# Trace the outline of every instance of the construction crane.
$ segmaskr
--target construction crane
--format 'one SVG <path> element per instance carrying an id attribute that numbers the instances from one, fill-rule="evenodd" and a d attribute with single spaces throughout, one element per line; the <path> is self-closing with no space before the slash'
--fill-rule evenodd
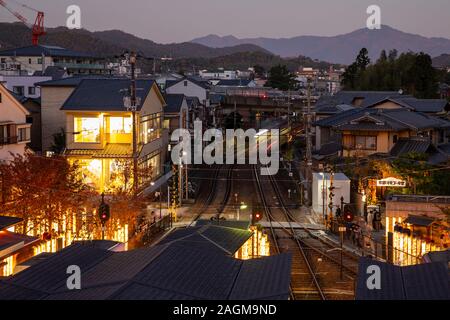
<path id="1" fill-rule="evenodd" d="M 44 12 L 37 10 L 19 2 L 15 1 L 18 5 L 33 11 L 36 12 L 36 18 L 34 24 L 29 23 L 29 21 L 22 15 L 16 11 L 10 8 L 4 0 L 0 0 L 0 6 L 4 7 L 8 11 L 12 14 L 18 19 L 32 30 L 32 44 L 36 46 L 39 42 L 39 37 L 46 34 L 44 26 Z"/>

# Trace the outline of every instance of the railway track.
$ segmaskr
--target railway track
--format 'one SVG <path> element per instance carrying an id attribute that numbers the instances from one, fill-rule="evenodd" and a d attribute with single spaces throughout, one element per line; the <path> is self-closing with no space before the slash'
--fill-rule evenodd
<path id="1" fill-rule="evenodd" d="M 206 198 L 201 202 L 201 206 L 198 212 L 194 218 L 191 222 L 187 227 L 191 226 L 205 213 L 216 197 L 218 177 L 220 173 L 222 166 L 223 165 L 216 165 L 212 178 L 210 181 L 210 184 L 208 184 L 209 190 Z"/>
<path id="2" fill-rule="evenodd" d="M 226 187 L 223 199 L 220 204 L 218 210 L 217 208 L 218 214 L 217 218 L 220 218 L 220 215 L 223 213 L 228 202 L 230 197 L 233 185 L 233 175 L 234 165 L 230 165 L 229 169 L 228 167 L 226 182 Z"/>
<path id="3" fill-rule="evenodd" d="M 287 235 L 274 228 L 275 219 L 274 218 L 274 208 L 270 208 L 267 200 L 266 195 L 259 177 L 257 166 L 253 166 L 255 180 L 261 201 L 267 218 L 270 223 L 270 235 L 278 253 L 289 251 L 289 248 L 296 247 L 298 250 L 291 251 L 293 256 L 291 275 L 290 294 L 292 299 L 299 299 L 301 295 L 303 299 L 318 299 L 325 300 L 325 296 L 319 283 L 312 267 L 301 244 L 298 240 Z"/>
<path id="4" fill-rule="evenodd" d="M 266 209 L 267 218 L 270 222 L 270 233 L 278 252 L 282 249 L 281 252 L 289 250 L 293 255 L 293 260 L 291 282 L 291 298 L 296 299 L 319 299 L 323 300 L 328 299 L 338 300 L 343 299 L 352 299 L 354 296 L 354 279 L 357 273 L 357 259 L 351 255 L 343 252 L 342 275 L 341 279 L 341 251 L 332 244 L 317 238 L 312 231 L 305 228 L 299 232 L 293 228 L 290 222 L 297 222 L 294 216 L 285 204 L 279 187 L 273 176 L 267 176 L 270 182 L 271 190 L 264 191 L 255 166 L 254 171 L 255 177 L 262 202 Z M 277 212 L 274 213 L 274 209 L 268 206 L 266 194 L 275 194 L 274 199 L 278 200 Z M 273 226 L 277 221 L 285 221 L 290 223 L 288 228 L 274 230 Z M 296 251 L 291 249 L 296 247 Z"/>

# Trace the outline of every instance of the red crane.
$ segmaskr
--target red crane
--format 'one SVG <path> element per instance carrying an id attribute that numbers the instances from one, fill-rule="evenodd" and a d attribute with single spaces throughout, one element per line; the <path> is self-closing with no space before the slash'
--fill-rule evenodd
<path id="1" fill-rule="evenodd" d="M 18 19 L 32 30 L 32 45 L 38 45 L 39 41 L 39 37 L 46 34 L 44 26 L 44 12 L 39 11 L 24 4 L 22 4 L 16 1 L 21 7 L 27 8 L 37 13 L 35 21 L 33 26 L 24 16 L 10 8 L 4 0 L 0 0 L 0 6 L 2 6 L 12 14 Z"/>

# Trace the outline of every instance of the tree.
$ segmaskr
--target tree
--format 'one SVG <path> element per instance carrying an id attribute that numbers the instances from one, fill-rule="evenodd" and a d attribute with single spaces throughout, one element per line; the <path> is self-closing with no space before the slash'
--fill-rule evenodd
<path id="1" fill-rule="evenodd" d="M 63 153 L 66 146 L 66 134 L 63 128 L 60 128 L 60 132 L 53 134 L 53 143 L 50 150 L 59 155 Z"/>
<path id="2" fill-rule="evenodd" d="M 262 66 L 257 64 L 253 67 L 255 75 L 258 77 L 262 78 L 265 77 L 265 68 Z"/>
<path id="3" fill-rule="evenodd" d="M 37 235 L 43 232 L 52 232 L 55 223 L 59 226 L 67 222 L 65 217 L 68 212 L 78 212 L 88 199 L 92 198 L 92 192 L 84 185 L 78 172 L 78 167 L 59 156 L 50 158 L 37 156 L 27 152 L 24 156 L 14 155 L 12 162 L 1 164 L 0 169 L 5 188 L 6 200 L 0 211 L 5 214 L 13 215 L 23 219 L 23 223 L 20 231 L 25 234 L 31 233 Z"/>
<path id="4" fill-rule="evenodd" d="M 285 65 L 278 65 L 271 68 L 269 72 L 269 78 L 265 86 L 279 89 L 284 91 L 289 90 L 294 90 L 298 82 L 295 75 L 289 72 L 289 71 Z"/>
<path id="5" fill-rule="evenodd" d="M 402 155 L 398 158 L 393 161 L 392 166 L 395 172 L 408 182 L 411 187 L 412 194 L 422 193 L 421 194 L 427 193 L 428 188 L 432 182 L 432 178 L 429 172 L 432 166 L 427 163 L 428 155 L 424 153 L 411 152 L 407 154 Z"/>
<path id="6" fill-rule="evenodd" d="M 399 56 L 396 50 L 391 50 L 387 56 L 384 50 L 381 52 L 380 57 L 375 64 L 370 65 L 370 61 L 367 50 L 363 48 L 358 55 L 354 63 L 347 67 L 342 79 L 342 83 L 344 90 L 394 91 L 402 90 L 407 94 L 411 94 L 418 98 L 436 98 L 438 94 L 438 82 L 442 77 L 437 70 L 433 68 L 431 57 L 423 53 L 416 54 L 411 52 L 403 53 Z"/>
<path id="7" fill-rule="evenodd" d="M 368 51 L 366 48 L 362 48 L 359 53 L 356 59 L 356 65 L 358 69 L 359 72 L 361 72 L 365 70 L 370 63 L 370 59 L 368 56 Z"/>

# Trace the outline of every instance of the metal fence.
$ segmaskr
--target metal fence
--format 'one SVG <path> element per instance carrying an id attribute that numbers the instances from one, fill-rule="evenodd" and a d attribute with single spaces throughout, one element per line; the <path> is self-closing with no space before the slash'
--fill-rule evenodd
<path id="1" fill-rule="evenodd" d="M 343 244 L 351 248 L 353 248 L 362 256 L 370 256 L 378 260 L 382 260 L 397 265 L 402 265 L 400 266 L 417 264 L 421 263 L 421 257 L 413 255 L 394 246 L 392 239 L 383 235 L 380 239 L 376 239 L 370 234 L 366 232 L 361 228 L 353 228 L 354 224 L 333 220 L 328 226 L 328 231 L 335 235 L 340 236 L 339 229 L 340 226 L 345 226 L 346 230 L 343 235 Z"/>

